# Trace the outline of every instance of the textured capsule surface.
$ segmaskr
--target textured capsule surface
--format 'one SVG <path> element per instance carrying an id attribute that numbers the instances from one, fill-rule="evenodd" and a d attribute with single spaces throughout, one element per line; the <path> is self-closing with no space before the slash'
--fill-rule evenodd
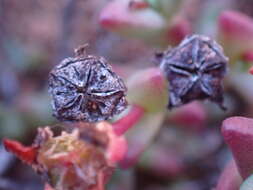
<path id="1" fill-rule="evenodd" d="M 62 121 L 78 121 L 95 122 L 110 119 L 115 115 L 120 113 L 127 107 L 127 102 L 125 97 L 126 89 L 122 79 L 117 74 L 112 71 L 112 69 L 104 58 L 77 52 L 80 54 L 73 58 L 66 58 L 51 71 L 49 75 L 49 91 L 53 99 L 52 101 L 53 115 L 58 119 Z"/>
<path id="2" fill-rule="evenodd" d="M 208 37 L 201 35 L 193 35 L 185 38 L 178 46 L 174 48 L 157 55 L 160 62 L 160 66 L 169 82 L 169 103 L 168 107 L 171 108 L 180 106 L 194 100 L 208 99 L 212 101 L 217 103 L 222 109 L 225 109 L 223 102 L 223 92 L 222 81 L 225 75 L 227 70 L 227 66 L 228 58 L 224 55 L 222 47 L 213 40 Z"/>

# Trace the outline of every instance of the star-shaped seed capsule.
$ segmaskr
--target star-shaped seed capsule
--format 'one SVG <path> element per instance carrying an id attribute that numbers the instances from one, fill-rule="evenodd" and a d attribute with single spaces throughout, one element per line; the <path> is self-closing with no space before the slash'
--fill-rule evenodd
<path id="1" fill-rule="evenodd" d="M 187 103 L 193 100 L 200 99 L 209 99 L 212 101 L 217 103 L 222 109 L 226 109 L 223 105 L 223 92 L 222 81 L 227 70 L 227 66 L 228 58 L 224 55 L 222 47 L 213 40 L 208 37 L 200 35 L 191 35 L 193 36 L 186 37 L 178 46 L 163 53 L 158 55 L 160 62 L 160 67 L 164 72 L 169 82 L 169 108 L 177 107 Z"/>
<path id="2" fill-rule="evenodd" d="M 78 121 L 95 122 L 109 119 L 115 115 L 120 113 L 127 107 L 127 102 L 125 97 L 126 89 L 122 79 L 115 73 L 104 58 L 85 54 L 84 47 L 82 47 L 76 50 L 76 57 L 72 58 L 66 58 L 51 71 L 49 75 L 49 91 L 53 99 L 52 104 L 54 113 L 53 113 L 56 118 L 62 121 Z"/>

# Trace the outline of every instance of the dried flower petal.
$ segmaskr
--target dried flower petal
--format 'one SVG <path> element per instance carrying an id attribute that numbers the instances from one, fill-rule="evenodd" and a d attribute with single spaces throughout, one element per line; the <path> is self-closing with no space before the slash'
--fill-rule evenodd
<path id="1" fill-rule="evenodd" d="M 79 140 L 79 134 L 77 129 L 70 133 L 63 132 L 59 137 L 51 138 L 43 144 L 42 144 L 37 156 L 38 163 L 40 167 L 39 170 L 42 173 L 46 173 L 49 179 L 50 184 L 55 188 L 64 190 L 73 189 L 80 189 L 81 187 L 85 189 L 91 188 L 93 186 L 97 185 L 98 181 L 98 174 L 105 169 L 106 164 L 106 160 L 103 154 L 102 149 L 97 148 L 93 145 L 84 141 Z"/>
<path id="2" fill-rule="evenodd" d="M 222 109 L 225 109 L 223 105 L 223 91 L 221 83 L 224 76 L 226 72 L 226 68 L 228 60 L 227 57 L 224 56 L 222 48 L 214 41 L 208 37 L 200 35 L 192 35 L 183 40 L 178 47 L 168 50 L 164 52 L 162 57 L 160 56 L 161 63 L 160 67 L 164 72 L 169 82 L 170 87 L 169 92 L 170 92 L 169 99 L 169 108 L 177 107 L 197 99 L 209 99 L 219 104 Z"/>
<path id="3" fill-rule="evenodd" d="M 48 184 L 45 186 L 45 190 L 49 189 L 60 190 L 103 190 L 106 183 L 113 173 L 116 163 L 123 159 L 127 150 L 127 144 L 124 136 L 120 136 L 116 135 L 110 123 L 102 122 L 94 124 L 90 123 L 78 122 L 80 123 L 73 123 L 69 126 L 61 126 L 61 130 L 60 134 L 55 134 L 58 132 L 58 128 L 52 127 L 39 128 L 37 136 L 32 146 L 26 147 L 15 141 L 5 140 L 4 142 L 6 147 L 9 151 L 14 153 L 17 157 L 31 165 L 34 169 L 46 179 Z M 67 128 L 67 132 L 63 130 Z"/>
<path id="4" fill-rule="evenodd" d="M 115 134 L 111 125 L 103 122 L 97 124 L 81 123 L 76 123 L 71 132 L 63 132 L 58 136 L 53 136 L 51 129 L 47 127 L 39 130 L 39 133 L 37 139 L 40 139 L 40 147 L 38 152 L 36 169 L 45 176 L 48 176 L 48 183 L 57 190 L 70 190 L 68 189 L 77 190 L 82 189 L 93 190 L 97 190 L 104 186 L 114 169 L 116 163 L 123 158 L 126 150 L 126 142 L 123 137 L 119 137 Z M 71 129 L 70 125 L 67 129 Z M 41 138 L 46 136 L 46 139 Z"/>
<path id="5" fill-rule="evenodd" d="M 54 112 L 54 115 L 57 119 L 65 121 L 80 121 L 95 122 L 109 119 L 115 115 L 121 113 L 126 107 L 127 103 L 125 97 L 126 88 L 122 79 L 113 72 L 106 60 L 101 57 L 98 57 L 90 55 L 85 55 L 85 54 L 80 47 L 77 51 L 77 56 L 74 58 L 69 58 L 65 59 L 50 72 L 49 81 L 49 91 L 53 98 L 52 104 Z"/>

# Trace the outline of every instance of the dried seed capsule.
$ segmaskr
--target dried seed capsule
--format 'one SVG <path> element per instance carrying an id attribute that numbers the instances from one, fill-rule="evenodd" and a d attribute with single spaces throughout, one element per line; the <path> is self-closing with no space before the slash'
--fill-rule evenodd
<path id="1" fill-rule="evenodd" d="M 53 99 L 52 104 L 54 113 L 53 113 L 56 118 L 63 121 L 80 121 L 95 122 L 109 119 L 115 115 L 121 113 L 126 108 L 127 104 L 125 96 L 126 88 L 121 78 L 117 74 L 112 71 L 112 69 L 104 58 L 85 54 L 84 47 L 81 47 L 76 50 L 76 57 L 72 58 L 66 58 L 51 71 L 49 77 L 49 91 Z"/>
<path id="2" fill-rule="evenodd" d="M 214 102 L 216 102 L 222 109 L 226 109 L 223 105 L 223 93 L 222 80 L 226 72 L 228 59 L 223 53 L 222 47 L 208 37 L 200 35 L 192 35 L 183 40 L 178 46 L 163 53 L 162 58 L 160 54 L 159 56 L 161 69 L 163 70 L 169 82 L 169 103 L 168 107 L 171 108 L 179 106 L 187 103 L 193 100 L 200 99 L 209 99 Z"/>

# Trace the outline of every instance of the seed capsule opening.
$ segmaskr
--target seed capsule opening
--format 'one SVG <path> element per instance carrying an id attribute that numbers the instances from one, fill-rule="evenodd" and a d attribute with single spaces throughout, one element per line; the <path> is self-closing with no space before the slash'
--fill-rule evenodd
<path id="1" fill-rule="evenodd" d="M 177 107 L 190 102 L 194 100 L 201 100 L 208 99 L 216 103 L 224 110 L 226 108 L 223 104 L 223 92 L 222 81 L 226 73 L 227 69 L 228 58 L 224 55 L 222 47 L 213 40 L 206 36 L 200 35 L 195 34 L 187 37 L 176 47 L 165 51 L 163 56 L 160 62 L 160 67 L 163 71 L 166 77 L 169 82 L 169 103 L 168 108 L 172 108 Z"/>
<path id="2" fill-rule="evenodd" d="M 126 87 L 123 81 L 112 69 L 106 60 L 103 58 L 91 55 L 87 55 L 85 49 L 88 47 L 85 45 L 75 49 L 76 57 L 67 58 L 53 68 L 49 75 L 49 91 L 52 97 L 53 115 L 61 121 L 75 121 L 96 122 L 110 119 L 114 116 L 120 113 L 127 107 L 126 94 Z"/>

